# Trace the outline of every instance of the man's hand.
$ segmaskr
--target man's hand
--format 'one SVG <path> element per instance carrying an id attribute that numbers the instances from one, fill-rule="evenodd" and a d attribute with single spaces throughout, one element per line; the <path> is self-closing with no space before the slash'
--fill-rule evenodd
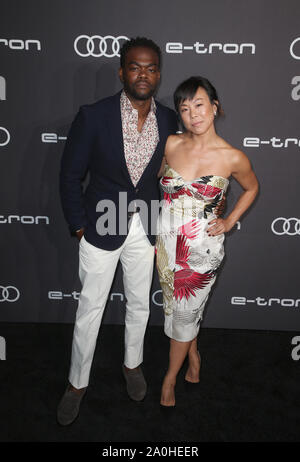
<path id="1" fill-rule="evenodd" d="M 219 217 L 223 214 L 225 207 L 226 201 L 226 197 L 227 196 L 223 195 L 222 199 L 215 209 L 215 211 L 214 213 Z"/>
<path id="2" fill-rule="evenodd" d="M 84 233 L 84 228 L 79 229 L 81 230 L 76 231 L 76 235 L 79 241 L 80 241 Z"/>

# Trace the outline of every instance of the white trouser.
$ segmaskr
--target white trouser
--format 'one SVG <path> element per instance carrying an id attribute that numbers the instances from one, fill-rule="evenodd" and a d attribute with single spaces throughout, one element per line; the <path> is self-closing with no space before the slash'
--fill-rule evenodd
<path id="1" fill-rule="evenodd" d="M 71 363 L 69 378 L 70 383 L 77 388 L 87 387 L 89 380 L 90 370 L 102 317 L 119 259 L 121 260 L 123 271 L 123 279 L 125 295 L 127 300 L 125 322 L 125 353 L 124 364 L 129 368 L 136 368 L 143 360 L 143 344 L 145 331 L 149 315 L 149 296 L 153 273 L 154 249 L 146 236 L 138 213 L 134 213 L 128 235 L 121 248 L 111 251 L 100 249 L 87 242 L 84 237 L 80 240 L 79 261 L 79 275 L 82 285 L 82 289 L 79 300 L 73 336 Z"/>

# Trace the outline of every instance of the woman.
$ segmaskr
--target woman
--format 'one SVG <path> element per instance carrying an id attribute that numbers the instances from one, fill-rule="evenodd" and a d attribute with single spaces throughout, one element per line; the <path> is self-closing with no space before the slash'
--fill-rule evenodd
<path id="1" fill-rule="evenodd" d="M 197 336 L 205 304 L 216 278 L 216 272 L 224 256 L 223 244 L 224 233 L 230 231 L 243 214 L 253 202 L 258 190 L 258 183 L 249 161 L 245 154 L 232 146 L 215 133 L 214 119 L 222 113 L 216 90 L 208 80 L 202 77 L 192 77 L 179 85 L 174 94 L 175 108 L 185 128 L 184 133 L 170 136 L 166 142 L 164 174 L 160 181 L 164 196 L 164 202 L 158 224 L 157 249 L 157 266 L 164 299 L 165 323 L 165 334 L 170 337 L 169 367 L 163 382 L 161 394 L 161 406 L 175 406 L 175 387 L 177 375 L 187 354 L 189 363 L 185 378 L 188 382 L 199 383 L 200 357 L 197 347 Z M 234 177 L 244 190 L 230 214 L 225 218 L 217 217 L 216 210 L 228 186 L 230 176 Z"/>

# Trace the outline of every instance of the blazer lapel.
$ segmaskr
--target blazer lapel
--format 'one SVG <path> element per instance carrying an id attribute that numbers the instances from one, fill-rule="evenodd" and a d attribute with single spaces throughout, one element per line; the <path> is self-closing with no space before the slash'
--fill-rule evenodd
<path id="1" fill-rule="evenodd" d="M 148 173 L 148 169 L 151 169 L 153 164 L 159 155 L 160 155 L 162 144 L 162 142 L 164 146 L 165 142 L 166 136 L 168 132 L 167 131 L 166 121 L 164 117 L 162 115 L 159 105 L 160 104 L 156 102 L 156 116 L 158 128 L 159 137 L 159 141 L 153 154 L 140 179 L 139 178 L 138 184 L 143 181 L 144 176 Z"/>
<path id="2" fill-rule="evenodd" d="M 122 124 L 120 104 L 120 99 L 121 91 L 112 98 L 112 107 L 107 119 L 108 119 L 108 127 L 112 144 L 116 155 L 114 159 L 115 163 L 120 162 L 121 167 L 127 178 L 129 182 L 133 185 L 128 170 L 125 157 L 124 150 L 123 133 L 122 128 Z"/>
<path id="3" fill-rule="evenodd" d="M 162 141 L 165 141 L 165 139 L 167 132 L 166 120 L 162 115 L 159 103 L 156 102 L 156 114 L 158 127 L 159 137 L 159 142 L 154 153 L 154 156 L 158 152 L 161 146 Z"/>

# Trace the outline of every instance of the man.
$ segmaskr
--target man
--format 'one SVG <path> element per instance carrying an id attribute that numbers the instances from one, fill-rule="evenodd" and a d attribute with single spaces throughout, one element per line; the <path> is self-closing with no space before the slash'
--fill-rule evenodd
<path id="1" fill-rule="evenodd" d="M 71 127 L 61 164 L 60 187 L 63 210 L 71 231 L 76 233 L 79 240 L 79 274 L 82 285 L 74 329 L 69 384 L 57 409 L 57 420 L 62 425 L 68 425 L 74 421 L 79 412 L 79 406 L 88 386 L 90 370 L 101 320 L 118 261 L 122 263 L 125 295 L 127 300 L 125 322 L 125 354 L 123 370 L 129 396 L 136 401 L 142 400 L 146 394 L 147 386 L 140 366 L 143 360 L 143 347 L 144 335 L 149 315 L 149 294 L 153 271 L 155 237 L 151 223 L 151 201 L 159 199 L 158 180 L 157 176 L 162 162 L 165 144 L 168 136 L 177 131 L 177 120 L 175 112 L 155 101 L 153 97 L 160 81 L 161 50 L 153 41 L 139 37 L 126 42 L 121 49 L 121 65 L 119 75 L 124 87 L 123 91 L 88 106 L 82 106 Z M 101 214 L 95 211 L 100 200 L 111 200 L 116 206 L 116 234 L 99 235 L 96 224 Z M 119 219 L 124 211 L 120 210 L 119 193 L 127 193 L 127 202 L 144 201 L 148 207 L 148 226 L 145 230 L 139 212 L 126 212 L 126 224 L 130 228 L 126 236 L 118 231 L 123 224 Z M 83 195 L 82 191 L 82 180 L 88 170 L 90 174 L 89 185 Z"/>

